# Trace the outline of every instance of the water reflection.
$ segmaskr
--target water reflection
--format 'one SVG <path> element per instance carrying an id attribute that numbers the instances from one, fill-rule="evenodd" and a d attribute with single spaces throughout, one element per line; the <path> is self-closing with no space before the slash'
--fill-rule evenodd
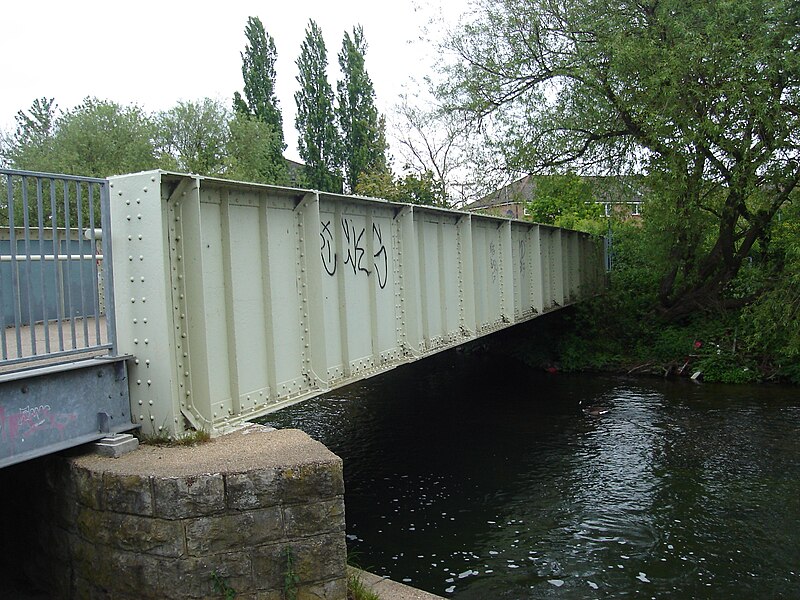
<path id="1" fill-rule="evenodd" d="M 800 597 L 800 393 L 795 388 L 710 386 L 624 378 L 545 375 L 487 357 L 447 353 L 273 415 L 271 425 L 300 427 L 344 458 L 349 545 L 364 567 L 444 596 L 462 599 L 511 598 L 655 597 L 659 598 Z M 608 413 L 595 417 L 581 409 L 591 404 L 611 407 Z"/>

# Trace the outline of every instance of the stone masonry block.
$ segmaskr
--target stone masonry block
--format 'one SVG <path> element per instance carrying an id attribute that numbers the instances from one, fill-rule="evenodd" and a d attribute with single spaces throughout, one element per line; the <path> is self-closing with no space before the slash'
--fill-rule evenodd
<path id="1" fill-rule="evenodd" d="M 297 594 L 297 600 L 345 600 L 347 597 L 347 581 L 346 577 L 315 584 L 300 587 Z"/>
<path id="2" fill-rule="evenodd" d="M 99 510 L 104 509 L 104 485 L 102 472 L 100 472 L 75 465 L 72 465 L 72 476 L 74 483 L 75 494 L 79 503 L 94 509 Z"/>
<path id="3" fill-rule="evenodd" d="M 259 591 L 282 590 L 285 575 L 287 571 L 287 550 L 291 551 L 291 545 L 285 542 L 259 547 L 252 552 L 252 563 L 254 580 L 259 582 Z"/>
<path id="4" fill-rule="evenodd" d="M 78 531 L 82 538 L 93 544 L 102 544 L 120 550 L 169 557 L 179 557 L 185 555 L 183 526 L 180 522 L 147 517 L 92 510 L 84 507 L 79 512 L 77 520 Z"/>
<path id="5" fill-rule="evenodd" d="M 164 600 L 194 598 L 202 599 L 222 596 L 225 589 L 235 591 L 237 600 L 248 593 L 254 593 L 251 558 L 249 554 L 244 552 L 233 552 L 197 558 L 188 557 L 163 566 L 158 575 Z"/>
<path id="6" fill-rule="evenodd" d="M 187 520 L 185 526 L 187 548 L 189 555 L 198 556 L 235 551 L 243 548 L 260 546 L 282 539 L 284 535 L 283 521 L 280 507 L 270 507 L 264 509 L 245 512 L 204 517 Z"/>
<path id="7" fill-rule="evenodd" d="M 337 533 L 291 541 L 259 548 L 253 554 L 253 571 L 255 579 L 265 581 L 282 581 L 288 569 L 287 551 L 291 552 L 292 569 L 302 584 L 322 582 L 346 577 L 346 548 L 344 533 Z"/>
<path id="8" fill-rule="evenodd" d="M 281 479 L 280 483 L 281 497 L 284 503 L 307 502 L 313 499 L 333 498 L 344 494 L 342 466 L 341 460 L 321 463 L 309 463 L 296 466 L 282 468 L 280 475 Z"/>
<path id="9" fill-rule="evenodd" d="M 114 599 L 137 600 L 160 600 L 163 596 L 163 590 L 160 585 L 158 575 L 165 566 L 175 560 L 171 558 L 159 558 L 138 553 L 127 552 L 114 549 L 109 549 L 103 560 L 103 566 L 112 572 L 113 581 Z"/>
<path id="10" fill-rule="evenodd" d="M 294 556 L 295 571 L 302 582 L 315 582 L 346 577 L 346 545 L 344 532 L 319 536 L 296 541 L 292 545 Z"/>
<path id="11" fill-rule="evenodd" d="M 166 519 L 177 519 L 212 514 L 224 511 L 225 507 L 225 483 L 222 475 L 218 473 L 169 478 L 155 477 L 153 481 L 154 505 L 155 515 Z"/>
<path id="12" fill-rule="evenodd" d="M 261 469 L 242 473 L 230 473 L 225 476 L 227 508 L 234 510 L 246 510 L 271 506 L 279 504 L 281 500 L 275 469 Z"/>
<path id="13" fill-rule="evenodd" d="M 130 475 L 106 472 L 103 479 L 105 491 L 103 508 L 110 511 L 140 515 L 153 516 L 152 477 L 140 475 Z"/>
<path id="14" fill-rule="evenodd" d="M 329 500 L 284 506 L 284 520 L 287 537 L 292 538 L 299 536 L 308 536 L 345 531 L 345 513 L 344 498 L 340 496 Z"/>

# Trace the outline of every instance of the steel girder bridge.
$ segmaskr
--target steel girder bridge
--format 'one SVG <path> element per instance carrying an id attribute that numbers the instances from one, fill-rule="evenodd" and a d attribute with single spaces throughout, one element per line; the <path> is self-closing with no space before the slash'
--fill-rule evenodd
<path id="1" fill-rule="evenodd" d="M 603 240 L 578 232 L 498 217 L 356 197 L 155 171 L 109 178 L 105 183 L 101 232 L 84 234 L 90 245 L 77 254 L 95 266 L 87 284 L 98 296 L 97 311 L 73 311 L 83 324 L 92 318 L 111 327 L 106 359 L 123 366 L 112 379 L 124 382 L 124 401 L 112 408 L 91 405 L 75 418 L 97 429 L 141 427 L 147 434 L 178 435 L 189 429 L 204 429 L 218 435 L 272 411 L 545 314 L 597 293 L 605 284 Z M 13 307 L 3 324 L 2 358 L 9 373 L 0 373 L 0 415 L 22 409 L 18 392 L 30 361 L 46 357 L 49 352 L 28 352 L 19 341 L 32 328 L 53 324 L 53 311 L 24 319 L 23 278 L 35 281 L 27 297 L 41 296 L 46 305 L 46 284 L 40 285 L 23 248 L 5 254 L 13 268 Z M 19 443 L 0 419 L 0 464 L 15 462 Z M 49 237 L 32 216 L 17 216 L 17 240 Z M 61 266 L 73 252 L 49 251 Z M 43 190 L 49 185 L 48 176 L 29 174 Z M 104 242 L 102 257 L 91 254 L 94 239 Z M 4 292 L 12 274 L 0 271 Z M 22 192 L 9 184 L 8 199 Z M 47 213 L 47 193 L 41 211 Z"/>

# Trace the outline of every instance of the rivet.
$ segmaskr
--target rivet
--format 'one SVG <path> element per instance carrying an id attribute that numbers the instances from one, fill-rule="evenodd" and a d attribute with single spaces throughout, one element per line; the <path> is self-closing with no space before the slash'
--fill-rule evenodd
<path id="1" fill-rule="evenodd" d="M 138 344 L 138 338 L 134 338 L 133 342 L 135 343 L 133 344 Z"/>
<path id="2" fill-rule="evenodd" d="M 149 366 L 150 365 L 150 361 L 148 358 L 145 362 L 146 366 Z"/>
<path id="3" fill-rule="evenodd" d="M 132 241 L 132 237 L 130 234 L 128 237 L 129 242 L 130 241 Z"/>
<path id="4" fill-rule="evenodd" d="M 149 378 L 147 381 L 147 385 L 149 386 L 152 385 L 152 382 Z"/>
<path id="5" fill-rule="evenodd" d="M 141 300 L 144 304 L 146 301 L 146 297 L 142 297 L 142 300 Z"/>
<path id="6" fill-rule="evenodd" d="M 131 219 L 131 215 L 126 215 L 126 218 L 129 222 Z"/>
<path id="7" fill-rule="evenodd" d="M 131 298 L 131 303 L 135 303 L 136 299 L 135 301 L 135 298 Z"/>
<path id="8" fill-rule="evenodd" d="M 144 282 L 145 280 L 146 279 L 142 276 L 140 279 L 141 282 Z"/>
<path id="9" fill-rule="evenodd" d="M 129 261 L 132 261 L 133 260 L 133 256 L 131 255 L 129 255 Z"/>
<path id="10" fill-rule="evenodd" d="M 149 342 L 148 338 L 145 338 L 144 341 L 145 344 L 148 344 Z"/>
<path id="11" fill-rule="evenodd" d="M 139 234 L 138 237 L 139 240 L 142 240 L 143 238 L 142 234 Z"/>
<path id="12" fill-rule="evenodd" d="M 137 379 L 137 385 L 141 385 L 141 380 L 139 379 Z"/>
<path id="13" fill-rule="evenodd" d="M 142 261 L 143 261 L 143 257 L 144 259 L 143 255 L 139 255 L 139 260 Z"/>
<path id="14" fill-rule="evenodd" d="M 138 402 L 139 405 L 142 405 L 143 403 L 142 399 L 141 401 L 140 399 Z"/>
<path id="15" fill-rule="evenodd" d="M 144 419 L 143 415 L 139 415 L 139 419 L 142 420 Z"/>
<path id="16" fill-rule="evenodd" d="M 154 421 L 154 417 L 152 414 L 150 417 L 151 422 L 152 421 Z"/>
<path id="17" fill-rule="evenodd" d="M 144 187 L 143 190 L 145 193 L 149 190 L 148 189 L 147 187 Z"/>
<path id="18" fill-rule="evenodd" d="M 142 216 L 140 212 L 138 215 L 137 213 L 137 219 L 140 220 L 142 219 Z"/>
<path id="19" fill-rule="evenodd" d="M 151 405 L 153 405 L 153 401 L 151 399 L 149 402 L 149 405 L 153 406 Z"/>
<path id="20" fill-rule="evenodd" d="M 134 282 L 135 278 L 133 277 L 131 277 L 130 280 L 132 282 Z"/>

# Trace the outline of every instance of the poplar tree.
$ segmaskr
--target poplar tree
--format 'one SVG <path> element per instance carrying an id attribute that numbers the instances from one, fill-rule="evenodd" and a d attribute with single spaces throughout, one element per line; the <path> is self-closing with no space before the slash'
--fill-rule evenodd
<path id="1" fill-rule="evenodd" d="M 361 25 L 354 27 L 352 37 L 348 31 L 344 35 L 342 48 L 338 57 L 342 78 L 337 85 L 338 105 L 336 111 L 342 139 L 342 162 L 346 186 L 351 193 L 356 189 L 363 174 L 370 173 L 374 174 L 388 170 L 386 154 L 385 121 L 376 108 L 374 87 L 365 67 L 365 55 L 367 48 Z"/>
<path id="2" fill-rule="evenodd" d="M 288 183 L 288 174 L 282 153 L 285 148 L 282 117 L 275 92 L 277 52 L 273 38 L 266 32 L 260 18 L 250 16 L 244 32 L 248 42 L 241 54 L 244 85 L 244 98 L 239 92 L 235 92 L 233 104 L 236 115 L 231 124 L 232 132 L 236 129 L 241 130 L 249 127 L 242 121 L 251 120 L 257 121 L 267 126 L 258 126 L 260 137 L 267 140 L 259 152 L 261 156 L 258 163 L 264 165 L 264 169 L 259 169 L 259 180 L 275 184 Z M 246 156 L 233 157 L 234 162 L 250 162 Z"/>
<path id="3" fill-rule="evenodd" d="M 308 185 L 321 191 L 342 192 L 342 183 L 338 167 L 338 157 L 339 139 L 334 116 L 334 96 L 332 88 L 327 78 L 327 52 L 322 33 L 316 22 L 310 19 L 297 61 L 299 90 L 295 94 L 297 112 L 295 123 L 298 134 L 298 148 L 300 156 L 306 165 L 305 174 Z"/>

